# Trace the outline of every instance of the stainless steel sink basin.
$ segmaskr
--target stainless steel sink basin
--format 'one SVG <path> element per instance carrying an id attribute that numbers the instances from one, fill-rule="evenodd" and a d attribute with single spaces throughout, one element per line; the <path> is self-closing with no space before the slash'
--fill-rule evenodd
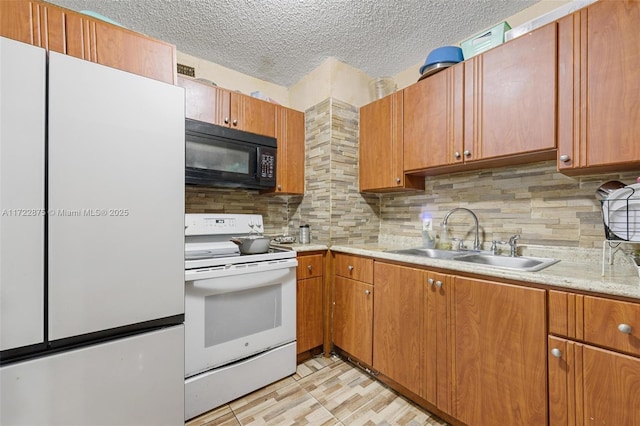
<path id="1" fill-rule="evenodd" d="M 478 253 L 476 254 L 469 254 L 455 257 L 455 260 L 483 265 L 493 267 L 515 270 L 532 272 L 541 270 L 558 262 L 560 260 L 548 258 L 522 257 L 511 257 L 479 253 Z"/>
<path id="2" fill-rule="evenodd" d="M 393 253 L 421 257 L 427 258 L 451 260 L 472 263 L 489 267 L 528 272 L 533 272 L 541 270 L 558 262 L 560 260 L 548 258 L 526 257 L 512 257 L 496 255 L 477 251 L 456 251 L 421 248 L 411 248 L 409 249 L 387 250 L 388 253 Z"/>
<path id="3" fill-rule="evenodd" d="M 392 253 L 417 256 L 430 258 L 441 259 L 451 259 L 461 255 L 462 252 L 457 251 L 445 250 L 422 248 L 409 248 L 411 249 L 387 250 L 387 252 Z"/>

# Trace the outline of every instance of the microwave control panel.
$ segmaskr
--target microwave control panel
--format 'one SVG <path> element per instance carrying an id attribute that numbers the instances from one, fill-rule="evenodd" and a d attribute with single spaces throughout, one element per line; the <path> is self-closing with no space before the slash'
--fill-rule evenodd
<path id="1" fill-rule="evenodd" d="M 260 167 L 260 179 L 274 179 L 275 177 L 276 158 L 274 153 L 268 151 L 264 151 L 260 153 L 260 159 L 259 163 Z"/>

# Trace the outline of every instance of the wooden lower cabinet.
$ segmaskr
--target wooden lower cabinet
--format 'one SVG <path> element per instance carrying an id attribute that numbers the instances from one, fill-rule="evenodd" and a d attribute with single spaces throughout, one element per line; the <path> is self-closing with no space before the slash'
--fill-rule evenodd
<path id="1" fill-rule="evenodd" d="M 376 292 L 374 301 L 373 324 L 373 368 L 421 397 L 423 393 L 423 370 L 422 366 L 423 340 L 423 316 L 424 280 L 425 272 L 419 269 L 378 262 L 374 263 L 375 286 Z"/>
<path id="2" fill-rule="evenodd" d="M 547 421 L 547 398 L 546 351 L 544 343 L 546 339 L 546 290 L 528 288 L 471 278 L 455 277 L 451 305 L 453 382 L 453 416 L 470 426 L 503 425 L 545 425 Z"/>
<path id="3" fill-rule="evenodd" d="M 549 348 L 549 426 L 608 425 L 640 426 L 640 359 L 630 356 L 553 336 L 549 336 L 548 344 Z"/>
<path id="4" fill-rule="evenodd" d="M 372 365 L 373 310 L 374 286 L 369 284 L 340 276 L 335 276 L 334 281 L 333 298 L 334 302 L 333 311 L 333 343 L 340 348 L 367 365 Z"/>
<path id="5" fill-rule="evenodd" d="M 296 327 L 297 353 L 300 354 L 323 345 L 323 339 L 324 335 L 323 330 L 323 305 L 324 296 L 323 273 L 323 254 L 315 254 L 311 255 L 298 255 L 297 280 L 297 292 Z"/>

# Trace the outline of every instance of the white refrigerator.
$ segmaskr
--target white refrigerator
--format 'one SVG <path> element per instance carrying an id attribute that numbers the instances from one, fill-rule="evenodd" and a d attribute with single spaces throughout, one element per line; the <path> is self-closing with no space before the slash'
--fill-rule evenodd
<path id="1" fill-rule="evenodd" d="M 0 37 L 0 293 L 0 425 L 183 425 L 184 409 L 184 94 L 181 88 L 42 49 Z"/>

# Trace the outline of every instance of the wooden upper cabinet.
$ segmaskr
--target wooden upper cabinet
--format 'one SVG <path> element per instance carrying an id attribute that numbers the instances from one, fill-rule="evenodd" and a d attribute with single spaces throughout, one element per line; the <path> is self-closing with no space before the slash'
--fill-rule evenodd
<path id="1" fill-rule="evenodd" d="M 500 425 L 545 425 L 547 421 L 547 356 L 545 344 L 547 338 L 546 325 L 545 290 L 528 288 L 477 279 L 455 277 L 451 307 L 453 371 L 454 416 L 469 426 Z"/>
<path id="2" fill-rule="evenodd" d="M 275 108 L 275 127 L 277 143 L 277 160 L 276 183 L 275 188 L 261 192 L 267 192 L 275 194 L 286 194 L 303 195 L 305 182 L 305 120 L 304 113 L 288 108 L 276 105 Z"/>
<path id="3" fill-rule="evenodd" d="M 229 92 L 230 96 L 230 127 L 272 137 L 276 137 L 275 125 L 276 109 L 276 105 L 253 97 L 235 92 Z"/>
<path id="4" fill-rule="evenodd" d="M 463 83 L 464 69 L 462 63 L 440 72 L 404 89 L 404 119 L 403 123 L 404 135 L 404 171 L 410 171 L 419 170 L 458 163 L 462 163 L 463 139 Z"/>
<path id="5" fill-rule="evenodd" d="M 464 161 L 472 161 L 523 154 L 539 151 L 549 151 L 549 158 L 555 158 L 556 138 L 556 24 L 552 23 L 464 62 L 465 70 L 465 100 Z"/>
<path id="6" fill-rule="evenodd" d="M 640 44 L 640 2 L 627 0 L 614 1 L 601 1 L 559 20 L 559 76 L 558 169 L 569 174 L 637 168 L 640 162 L 640 85 L 640 56 L 637 51 Z"/>
<path id="7" fill-rule="evenodd" d="M 180 76 L 177 79 L 177 84 L 185 89 L 185 114 L 187 118 L 228 127 L 229 123 L 230 95 L 229 91 L 215 86 Z"/>
<path id="8" fill-rule="evenodd" d="M 0 1 L 0 36 L 41 47 L 39 36 L 39 24 L 38 8 L 37 4 L 29 1 Z"/>
<path id="9" fill-rule="evenodd" d="M 555 22 L 424 79 L 404 89 L 404 169 L 407 173 L 428 175 L 475 168 L 508 165 L 555 158 L 556 140 L 556 25 Z"/>
<path id="10" fill-rule="evenodd" d="M 259 99 L 191 79 L 178 76 L 177 81 L 178 85 L 185 88 L 186 106 L 186 117 L 192 119 L 272 137 L 276 137 L 276 105 Z"/>
<path id="11" fill-rule="evenodd" d="M 360 108 L 359 166 L 359 188 L 361 192 L 377 192 L 401 189 L 407 189 L 424 190 L 424 179 L 411 176 L 405 178 L 403 159 L 403 92 L 396 92 Z"/>
<path id="12" fill-rule="evenodd" d="M 143 35 L 118 26 L 107 23 L 76 12 L 41 1 L 10 0 L 0 2 L 0 35 L 57 52 L 88 60 L 125 71 L 173 84 L 177 76 L 175 46 Z"/>
<path id="13" fill-rule="evenodd" d="M 92 43 L 95 47 L 97 63 L 169 83 L 174 84 L 177 76 L 175 53 L 175 47 L 167 43 L 149 38 L 143 35 L 100 21 L 94 21 L 94 39 Z"/>

